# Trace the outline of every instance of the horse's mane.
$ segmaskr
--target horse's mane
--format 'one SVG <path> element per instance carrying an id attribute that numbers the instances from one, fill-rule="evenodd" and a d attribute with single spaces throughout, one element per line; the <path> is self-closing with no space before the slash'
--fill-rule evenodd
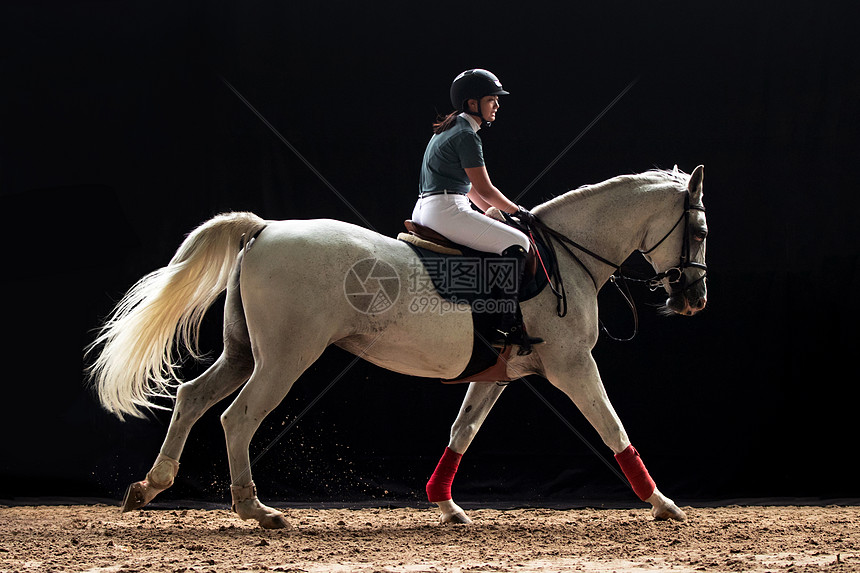
<path id="1" fill-rule="evenodd" d="M 669 184 L 676 186 L 679 191 L 685 191 L 690 175 L 680 170 L 668 170 L 655 168 L 641 173 L 616 176 L 600 183 L 584 185 L 553 198 L 539 206 L 540 210 L 561 207 L 570 203 L 582 201 L 605 192 L 610 189 L 627 182 L 644 180 L 653 182 L 653 184 L 662 186 Z"/>

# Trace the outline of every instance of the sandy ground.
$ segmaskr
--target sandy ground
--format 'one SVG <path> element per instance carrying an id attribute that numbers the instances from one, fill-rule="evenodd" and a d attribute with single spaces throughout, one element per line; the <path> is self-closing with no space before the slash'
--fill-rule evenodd
<path id="1" fill-rule="evenodd" d="M 684 508 L 690 518 L 684 523 L 653 521 L 646 509 L 595 509 L 557 510 L 538 508 L 507 510 L 472 510 L 473 525 L 437 525 L 437 510 L 425 508 L 361 509 L 286 509 L 292 530 L 264 531 L 253 522 L 243 522 L 226 509 L 147 509 L 121 514 L 117 507 L 102 505 L 0 507 L 0 571 L 56 571 L 123 572 L 146 571 L 197 572 L 248 571 L 323 572 L 421 572 L 680 571 L 860 571 L 860 506 Z"/>

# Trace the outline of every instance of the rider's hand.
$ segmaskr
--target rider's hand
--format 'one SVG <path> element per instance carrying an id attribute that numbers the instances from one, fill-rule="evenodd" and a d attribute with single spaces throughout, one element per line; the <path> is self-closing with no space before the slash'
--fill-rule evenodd
<path id="1" fill-rule="evenodd" d="M 522 206 L 518 206 L 518 208 L 516 212 L 511 215 L 516 218 L 520 221 L 520 222 L 529 227 L 531 227 L 535 222 L 536 218 L 532 213 Z"/>

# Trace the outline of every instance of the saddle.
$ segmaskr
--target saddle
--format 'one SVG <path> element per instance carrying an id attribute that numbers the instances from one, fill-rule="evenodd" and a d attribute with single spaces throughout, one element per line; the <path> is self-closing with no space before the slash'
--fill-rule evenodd
<path id="1" fill-rule="evenodd" d="M 511 380 L 507 373 L 507 364 L 511 355 L 511 347 L 491 348 L 485 342 L 497 325 L 493 318 L 485 313 L 473 313 L 474 335 L 472 357 L 463 372 L 456 379 L 443 379 L 442 382 L 447 384 L 471 382 L 502 382 Z M 424 263 L 441 297 L 448 298 L 451 293 L 441 274 L 432 272 L 439 258 L 445 259 L 463 257 L 496 257 L 493 253 L 480 252 L 456 243 L 439 233 L 412 220 L 405 220 L 404 225 L 408 232 L 398 234 L 397 239 L 408 243 Z M 543 272 L 538 274 L 538 249 L 544 249 L 543 245 L 538 245 L 529 250 L 523 275 L 520 280 L 520 302 L 538 295 L 548 282 Z"/>
<path id="2" fill-rule="evenodd" d="M 397 238 L 423 248 L 444 254 L 460 255 L 464 254 L 464 247 L 453 242 L 443 235 L 430 228 L 408 219 L 403 222 L 408 233 L 400 233 Z M 530 249 L 527 255 L 524 273 L 521 280 L 524 285 L 534 280 L 538 266 L 537 249 Z"/>

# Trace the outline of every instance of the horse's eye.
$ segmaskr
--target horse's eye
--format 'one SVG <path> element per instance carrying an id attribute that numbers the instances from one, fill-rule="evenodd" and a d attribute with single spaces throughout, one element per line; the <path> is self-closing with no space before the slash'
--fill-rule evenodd
<path id="1" fill-rule="evenodd" d="M 702 229 L 694 232 L 693 239 L 699 242 L 703 242 L 707 237 L 708 234 L 706 229 Z"/>

